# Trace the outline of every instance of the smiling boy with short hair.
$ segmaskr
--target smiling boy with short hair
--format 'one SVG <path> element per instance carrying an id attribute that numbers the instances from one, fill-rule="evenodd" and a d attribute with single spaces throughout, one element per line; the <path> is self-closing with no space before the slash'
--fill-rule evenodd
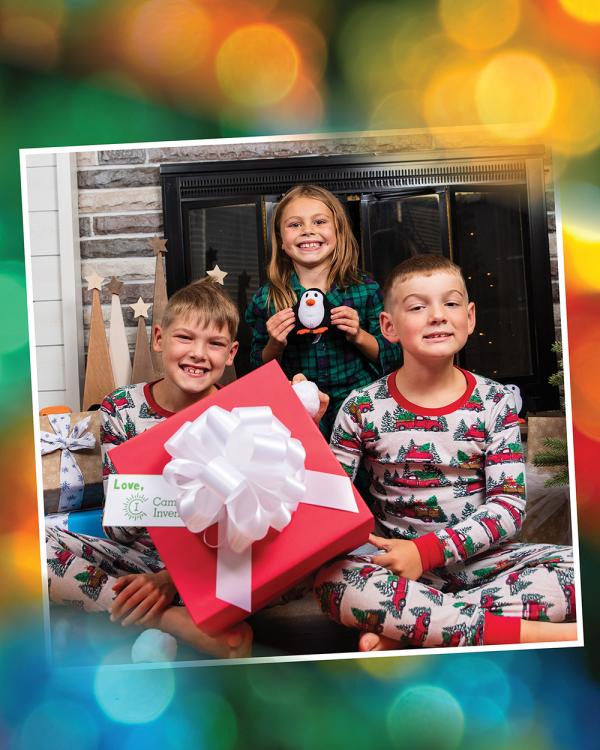
<path id="1" fill-rule="evenodd" d="M 175 412 L 214 392 L 226 366 L 232 365 L 239 346 L 236 339 L 239 316 L 237 309 L 227 294 L 211 281 L 202 281 L 187 286 L 175 293 L 169 302 L 160 325 L 155 326 L 153 333 L 153 346 L 156 352 L 161 352 L 165 377 L 153 385 L 154 397 L 164 408 Z"/>
<path id="2" fill-rule="evenodd" d="M 332 450 L 353 479 L 363 459 L 369 480 L 379 535 L 371 537 L 371 548 L 325 567 L 318 573 L 316 591 L 324 611 L 343 624 L 366 631 L 358 646 L 365 651 L 416 645 L 429 647 L 565 640 L 576 639 L 574 580 L 571 547 L 507 543 L 520 529 L 525 512 L 524 457 L 512 394 L 501 384 L 454 366 L 454 358 L 475 328 L 475 306 L 468 296 L 460 268 L 441 255 L 422 255 L 408 259 L 394 269 L 384 289 L 385 308 L 380 318 L 382 333 L 389 341 L 402 344 L 404 363 L 396 372 L 352 393 L 339 411 L 331 441 Z"/>
<path id="3" fill-rule="evenodd" d="M 198 629 L 180 600 L 175 587 L 146 529 L 141 527 L 104 527 L 109 539 L 100 539 L 49 527 L 46 533 L 50 600 L 57 603 L 69 604 L 90 612 L 109 611 L 113 620 L 124 624 L 158 628 L 184 640 L 199 651 L 222 657 L 241 657 L 250 655 L 252 632 L 248 623 L 243 623 L 211 638 Z M 152 383 L 141 383 L 119 388 L 105 398 L 101 406 L 101 438 L 105 479 L 115 471 L 110 458 L 109 449 L 136 436 L 180 410 L 214 393 L 226 367 L 232 364 L 238 347 L 236 335 L 239 318 L 236 306 L 226 293 L 209 278 L 191 284 L 175 293 L 169 300 L 160 326 L 155 326 L 153 333 L 153 348 L 162 354 L 165 377 Z"/>

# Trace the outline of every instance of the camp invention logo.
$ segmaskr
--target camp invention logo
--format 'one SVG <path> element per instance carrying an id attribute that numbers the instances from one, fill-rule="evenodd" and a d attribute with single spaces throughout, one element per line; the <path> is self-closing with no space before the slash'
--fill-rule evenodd
<path id="1" fill-rule="evenodd" d="M 125 500 L 123 504 L 123 510 L 128 519 L 135 522 L 142 520 L 147 514 L 144 507 L 148 500 L 146 496 L 138 493 L 134 493 Z"/>

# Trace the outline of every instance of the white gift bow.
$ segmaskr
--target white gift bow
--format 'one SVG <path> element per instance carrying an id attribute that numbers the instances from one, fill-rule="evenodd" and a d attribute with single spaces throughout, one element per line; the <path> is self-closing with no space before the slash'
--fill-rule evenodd
<path id="1" fill-rule="evenodd" d="M 176 501 L 180 517 L 192 532 L 199 533 L 215 523 L 225 524 L 225 537 L 234 552 L 241 553 L 255 541 L 263 538 L 271 527 L 280 531 L 291 521 L 291 515 L 305 495 L 304 470 L 305 451 L 302 445 L 279 420 L 274 417 L 269 407 L 236 408 L 230 412 L 214 405 L 192 423 L 187 422 L 166 442 L 165 449 L 173 458 L 162 471 L 165 480 L 180 490 Z"/>
<path id="2" fill-rule="evenodd" d="M 218 522 L 218 540 L 216 593 L 218 598 L 250 611 L 251 603 L 252 543 L 263 538 L 271 527 L 279 531 L 287 526 L 300 501 L 358 513 L 350 481 L 346 476 L 304 470 L 305 452 L 302 445 L 272 413 L 270 407 L 239 407 L 229 412 L 216 405 L 209 408 L 195 422 L 186 422 L 165 444 L 165 449 L 174 458 L 163 469 L 163 479 L 178 490 L 176 501 L 179 516 L 190 531 L 197 533 Z M 311 485 L 307 498 L 307 482 Z"/>
<path id="3" fill-rule="evenodd" d="M 55 433 L 44 431 L 40 432 L 42 456 L 61 449 L 61 455 L 59 471 L 60 479 L 60 491 L 58 511 L 77 509 L 81 506 L 84 488 L 84 479 L 80 468 L 72 455 L 72 451 L 95 448 L 96 438 L 88 429 L 92 414 L 77 422 L 69 434 L 71 423 L 71 415 L 67 414 L 52 414 L 47 416 Z"/>

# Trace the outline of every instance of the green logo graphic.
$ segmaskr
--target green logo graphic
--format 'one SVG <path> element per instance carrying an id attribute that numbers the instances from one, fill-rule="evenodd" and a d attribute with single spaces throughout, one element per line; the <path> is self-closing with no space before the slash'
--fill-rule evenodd
<path id="1" fill-rule="evenodd" d="M 147 498 L 143 495 L 138 493 L 130 495 L 123 503 L 123 510 L 128 519 L 132 521 L 139 521 L 147 515 L 143 505 L 147 502 Z"/>

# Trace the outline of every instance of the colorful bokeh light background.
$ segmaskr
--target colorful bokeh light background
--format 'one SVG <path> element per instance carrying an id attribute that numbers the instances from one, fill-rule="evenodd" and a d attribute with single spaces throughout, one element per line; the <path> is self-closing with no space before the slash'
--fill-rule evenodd
<path id="1" fill-rule="evenodd" d="M 14 748 L 162 748 L 197 747 L 224 748 L 392 747 L 456 749 L 484 743 L 489 749 L 527 746 L 533 750 L 597 747 L 600 664 L 595 647 L 600 612 L 595 584 L 600 556 L 600 377 L 600 10 L 595 0 L 429 0 L 331 3 L 324 0 L 1 0 L 0 5 L 0 176 L 0 299 L 4 316 L 0 336 L 2 518 L 0 524 L 3 566 L 0 587 L 0 746 Z M 560 191 L 567 294 L 569 348 L 586 648 L 547 650 L 202 668 L 116 670 L 102 662 L 94 669 L 65 671 L 49 668 L 44 658 L 27 319 L 18 148 L 396 128 L 430 128 L 482 125 L 499 144 L 521 139 L 551 143 Z"/>

